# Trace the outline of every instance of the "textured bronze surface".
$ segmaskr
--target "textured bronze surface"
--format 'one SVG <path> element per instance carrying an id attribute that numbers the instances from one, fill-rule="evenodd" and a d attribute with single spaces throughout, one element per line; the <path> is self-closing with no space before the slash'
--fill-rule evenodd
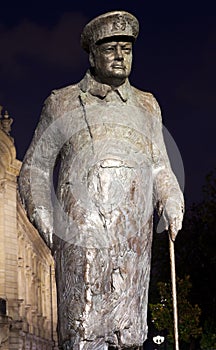
<path id="1" fill-rule="evenodd" d="M 183 211 L 183 197 L 175 176 L 171 169 L 163 140 L 161 114 L 158 104 L 152 95 L 132 87 L 128 81 L 132 60 L 132 44 L 130 39 L 112 38 L 92 47 L 90 54 L 91 68 L 79 83 L 59 90 L 54 90 L 45 102 L 40 120 L 33 139 L 23 163 L 19 181 L 21 197 L 31 220 L 47 243 L 52 248 L 56 263 L 56 276 L 58 295 L 58 325 L 59 342 L 63 349 L 90 349 L 127 348 L 136 349 L 142 345 L 147 336 L 147 310 L 152 238 L 152 219 L 154 207 L 158 207 L 166 222 L 166 229 L 171 223 L 176 235 L 181 226 Z M 61 160 L 56 195 L 52 187 L 53 170 L 57 159 Z M 125 23 L 121 17 L 120 24 L 115 24 L 115 30 L 123 31 Z M 95 39 L 90 37 L 87 41 L 91 42 Z"/>

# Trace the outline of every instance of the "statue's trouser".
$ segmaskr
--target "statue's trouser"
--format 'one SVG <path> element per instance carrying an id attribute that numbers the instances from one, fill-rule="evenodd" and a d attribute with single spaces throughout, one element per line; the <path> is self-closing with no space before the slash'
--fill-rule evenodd
<path id="1" fill-rule="evenodd" d="M 147 312 L 151 246 L 151 234 L 147 240 L 145 235 L 128 239 L 125 245 L 114 246 L 109 249 L 89 249 L 68 244 L 63 242 L 63 247 L 55 253 L 56 265 L 56 273 L 58 297 L 58 325 L 59 343 L 64 345 L 62 349 L 67 350 L 75 349 L 80 350 L 97 350 L 108 349 L 109 345 L 117 349 L 135 349 L 143 344 L 147 336 Z M 151 219 L 145 227 L 146 231 L 151 232 Z"/>

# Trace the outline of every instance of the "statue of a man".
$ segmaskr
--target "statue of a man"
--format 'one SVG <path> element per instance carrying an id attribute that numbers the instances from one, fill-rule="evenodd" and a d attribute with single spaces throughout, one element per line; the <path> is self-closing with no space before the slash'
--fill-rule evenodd
<path id="1" fill-rule="evenodd" d="M 21 197 L 30 219 L 53 252 L 56 264 L 56 276 L 58 299 L 58 329 L 60 349 L 136 349 L 141 347 L 147 336 L 147 309 L 152 237 L 152 224 L 153 210 L 157 207 L 164 217 L 167 229 L 171 225 L 174 237 L 181 228 L 183 213 L 183 196 L 169 162 L 162 134 L 161 112 L 158 104 L 152 94 L 141 91 L 130 85 L 128 78 L 131 71 L 133 44 L 138 34 L 138 20 L 131 14 L 124 11 L 114 11 L 102 15 L 94 19 L 85 26 L 81 39 L 82 46 L 89 54 L 90 68 L 82 80 L 77 84 L 53 91 L 44 104 L 40 121 L 24 160 L 19 180 Z M 58 174 L 57 189 L 53 190 L 52 181 L 53 169 L 58 159 L 60 163 Z"/>

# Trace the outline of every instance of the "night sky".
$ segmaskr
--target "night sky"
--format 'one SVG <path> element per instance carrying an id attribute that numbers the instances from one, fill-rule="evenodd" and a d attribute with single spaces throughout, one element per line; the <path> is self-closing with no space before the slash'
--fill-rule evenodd
<path id="1" fill-rule="evenodd" d="M 0 92 L 0 104 L 4 106 L 14 120 L 12 131 L 17 149 L 17 158 L 22 160 L 30 142 L 39 118 L 43 102 L 53 89 L 59 88 L 80 81 L 88 67 L 88 57 L 82 50 L 79 43 L 81 31 L 84 25 L 94 17 L 108 11 L 121 9 L 133 13 L 138 19 L 140 23 L 140 33 L 134 48 L 133 70 L 130 78 L 131 84 L 142 90 L 152 92 L 161 106 L 164 124 L 171 134 L 178 146 L 184 166 L 185 176 L 185 196 L 187 205 L 201 200 L 201 188 L 204 183 L 206 174 L 215 168 L 215 137 L 216 123 L 215 119 L 216 73 L 216 12 L 213 5 L 209 2 L 182 1 L 176 2 L 129 0 L 102 1 L 90 0 L 86 1 L 30 2 L 28 6 L 21 1 L 1 3 L 0 14 L 0 41 L 1 45 L 0 66 L 1 87 Z"/>

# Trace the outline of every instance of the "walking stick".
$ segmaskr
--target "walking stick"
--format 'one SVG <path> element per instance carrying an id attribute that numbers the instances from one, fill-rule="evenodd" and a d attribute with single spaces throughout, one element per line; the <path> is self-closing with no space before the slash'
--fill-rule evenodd
<path id="1" fill-rule="evenodd" d="M 172 237 L 174 237 L 171 226 L 169 229 L 169 250 L 170 254 L 171 274 L 172 290 L 173 306 L 173 310 L 174 328 L 174 332 L 175 346 L 175 350 L 179 350 L 178 331 L 178 320 L 177 305 L 177 301 L 176 282 L 175 263 L 175 256 L 174 245 L 174 241 Z"/>

